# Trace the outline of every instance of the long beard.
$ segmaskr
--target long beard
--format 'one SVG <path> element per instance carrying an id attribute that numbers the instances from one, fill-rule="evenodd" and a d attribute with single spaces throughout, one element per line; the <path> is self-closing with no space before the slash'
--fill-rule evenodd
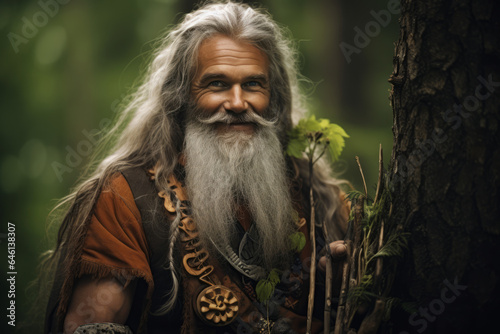
<path id="1" fill-rule="evenodd" d="M 186 185 L 192 206 L 192 214 L 197 224 L 202 242 L 209 247 L 214 244 L 219 248 L 232 244 L 237 240 L 237 218 L 238 206 L 244 205 L 249 212 L 257 230 L 259 252 L 263 266 L 268 270 L 277 267 L 282 268 L 289 256 L 288 235 L 292 232 L 294 225 L 292 217 L 292 203 L 286 175 L 286 168 L 282 148 L 272 122 L 261 121 L 253 134 L 230 131 L 223 134 L 218 134 L 213 120 L 189 122 L 186 128 L 185 155 Z"/>

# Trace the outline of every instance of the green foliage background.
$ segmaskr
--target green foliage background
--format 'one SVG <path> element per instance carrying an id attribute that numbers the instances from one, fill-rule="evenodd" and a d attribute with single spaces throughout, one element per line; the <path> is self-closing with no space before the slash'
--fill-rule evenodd
<path id="1" fill-rule="evenodd" d="M 177 0 L 93 1 L 73 0 L 59 6 L 34 33 L 15 49 L 9 39 L 9 32 L 22 36 L 26 20 L 30 22 L 44 10 L 38 1 L 5 1 L 0 3 L 0 55 L 1 133 L 0 182 L 1 203 L 0 240 L 2 279 L 0 284 L 4 311 L 7 306 L 7 248 L 5 236 L 8 221 L 16 225 L 16 291 L 17 323 L 23 320 L 28 306 L 28 283 L 35 278 L 38 255 L 49 246 L 47 233 L 47 215 L 58 199 L 68 194 L 85 166 L 86 154 L 78 154 L 82 161 L 73 158 L 74 168 L 58 177 L 53 167 L 54 162 L 66 165 L 69 150 L 85 152 L 86 133 L 98 130 L 114 116 L 124 98 L 144 72 L 155 39 L 170 26 L 178 21 L 182 13 L 191 11 L 194 2 Z M 360 53 L 351 55 L 351 63 L 347 62 L 339 46 L 341 41 L 354 45 L 355 26 L 364 31 L 366 23 L 375 20 L 370 12 L 386 9 L 388 1 L 269 0 L 257 2 L 266 7 L 278 22 L 290 29 L 300 52 L 301 73 L 312 81 L 312 85 L 304 85 L 309 97 L 309 103 L 318 118 L 327 118 L 343 127 L 350 137 L 335 169 L 359 189 L 363 189 L 354 156 L 359 155 L 372 194 L 376 185 L 379 142 L 383 144 L 387 162 L 392 148 L 392 114 L 388 98 L 390 86 L 387 81 L 392 69 L 393 42 L 398 38 L 397 16 L 392 15 L 390 23 L 380 31 Z M 0 328 L 3 334 L 12 330 L 3 314 Z M 41 3 L 55 3 L 50 0 Z"/>

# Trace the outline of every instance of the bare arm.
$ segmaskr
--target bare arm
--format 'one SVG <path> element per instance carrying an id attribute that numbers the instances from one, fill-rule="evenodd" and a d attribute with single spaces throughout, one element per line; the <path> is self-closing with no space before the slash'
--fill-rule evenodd
<path id="1" fill-rule="evenodd" d="M 87 275 L 76 280 L 71 301 L 68 308 L 64 323 L 64 334 L 70 334 L 74 332 L 78 326 L 90 323 L 98 323 L 107 322 L 124 324 L 129 314 L 131 307 L 136 286 L 136 280 L 134 280 L 125 287 L 115 278 L 111 276 L 99 279 L 93 278 Z"/>

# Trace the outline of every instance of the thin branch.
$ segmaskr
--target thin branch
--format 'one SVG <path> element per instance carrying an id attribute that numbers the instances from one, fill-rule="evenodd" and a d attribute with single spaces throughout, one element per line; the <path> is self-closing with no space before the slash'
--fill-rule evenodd
<path id="1" fill-rule="evenodd" d="M 325 280 L 325 298 L 324 321 L 324 328 L 323 333 L 330 333 L 331 323 L 331 306 L 332 302 L 331 298 L 332 294 L 332 284 L 333 277 L 332 260 L 330 244 L 331 241 L 329 237 L 328 230 L 328 226 L 325 219 L 323 219 L 323 232 L 325 236 L 326 242 L 326 247 L 325 245 L 326 253 L 326 266 L 325 271 L 326 275 Z"/>
<path id="2" fill-rule="evenodd" d="M 365 179 L 363 171 L 360 163 L 359 158 L 357 155 L 355 158 L 359 167 L 360 172 L 362 177 L 365 193 L 366 198 L 368 198 L 367 188 Z"/>
<path id="3" fill-rule="evenodd" d="M 267 301 L 266 304 L 266 310 L 267 326 L 268 334 L 271 334 L 270 324 L 269 317 L 269 301 Z"/>
<path id="4" fill-rule="evenodd" d="M 379 198 L 380 195 L 383 189 L 382 190 L 384 183 L 383 177 L 384 179 L 383 172 L 383 155 L 382 144 L 380 144 L 379 149 L 379 173 L 377 186 L 376 191 L 376 193 L 373 205 L 375 205 L 375 204 Z"/>
<path id="5" fill-rule="evenodd" d="M 380 293 L 382 288 L 381 287 L 381 276 L 383 264 L 383 260 L 382 257 L 378 257 L 376 263 L 374 282 L 374 287 L 378 290 L 377 293 Z M 383 246 L 384 232 L 384 220 L 381 220 L 381 224 L 379 238 L 377 253 Z"/>
<path id="6" fill-rule="evenodd" d="M 324 155 L 327 149 L 327 146 L 324 146 L 324 148 L 320 155 L 313 161 L 313 165 Z"/>
<path id="7" fill-rule="evenodd" d="M 314 152 L 316 151 L 317 143 L 316 141 L 312 141 L 314 142 L 309 142 L 309 150 L 307 154 L 309 160 L 311 163 L 314 159 Z M 311 146 L 312 143 L 312 148 Z M 313 163 L 314 165 L 314 162 Z"/>
<path id="8" fill-rule="evenodd" d="M 325 274 L 326 272 L 325 286 L 325 298 L 324 321 L 324 328 L 323 333 L 330 333 L 331 321 L 331 306 L 332 302 L 331 298 L 332 294 L 332 286 L 333 272 L 332 265 L 331 250 L 328 243 L 327 245 L 326 265 Z"/>
<path id="9" fill-rule="evenodd" d="M 310 193 L 310 214 L 311 218 L 310 224 L 310 228 L 311 254 L 311 259 L 310 282 L 307 315 L 307 326 L 306 333 L 309 334 L 311 333 L 312 323 L 312 318 L 314 303 L 315 282 L 316 266 L 316 249 L 315 226 L 315 213 L 313 191 L 312 183 L 313 169 L 313 163 L 311 158 L 309 161 Z"/>
<path id="10" fill-rule="evenodd" d="M 351 233 L 348 233 L 345 240 L 346 250 L 346 257 L 343 266 L 342 281 L 338 305 L 337 310 L 337 315 L 335 325 L 335 334 L 344 334 L 345 331 L 344 328 L 345 308 L 347 299 L 348 291 L 349 279 L 350 275 L 351 263 L 350 259 L 351 259 L 353 249 L 352 236 L 352 232 L 354 228 L 351 226 L 354 224 L 352 220 L 350 223 L 351 227 L 350 229 Z"/>
<path id="11" fill-rule="evenodd" d="M 350 259 L 351 263 L 350 266 L 351 270 L 350 270 L 348 286 L 348 291 L 352 290 L 355 286 L 359 284 L 362 275 L 360 275 L 360 269 L 356 270 L 356 265 L 360 263 L 359 259 L 356 260 L 360 255 L 362 239 L 362 230 L 360 226 L 363 217 L 364 207 L 364 199 L 362 195 L 356 202 L 354 208 L 355 212 L 354 217 L 354 222 L 353 226 L 354 230 L 353 245 L 353 250 L 352 255 Z M 346 300 L 345 313 L 346 315 L 342 321 L 344 322 L 343 326 L 344 330 L 350 327 L 350 324 L 354 314 L 354 309 L 352 301 Z"/>

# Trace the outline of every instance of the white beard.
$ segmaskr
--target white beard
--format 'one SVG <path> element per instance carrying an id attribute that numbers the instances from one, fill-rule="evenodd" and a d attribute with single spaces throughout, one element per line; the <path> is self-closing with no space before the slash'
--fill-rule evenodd
<path id="1" fill-rule="evenodd" d="M 282 148 L 273 123 L 262 119 L 253 134 L 231 131 L 218 135 L 212 120 L 189 122 L 186 128 L 185 153 L 186 187 L 192 207 L 193 217 L 197 224 L 202 242 L 209 248 L 212 242 L 219 248 L 228 245 L 237 238 L 237 209 L 239 205 L 246 205 L 257 230 L 259 239 L 259 252 L 262 256 L 262 263 L 267 270 L 283 266 L 290 255 L 288 237 L 295 227 L 292 217 L 292 204 L 286 172 L 286 166 Z"/>

